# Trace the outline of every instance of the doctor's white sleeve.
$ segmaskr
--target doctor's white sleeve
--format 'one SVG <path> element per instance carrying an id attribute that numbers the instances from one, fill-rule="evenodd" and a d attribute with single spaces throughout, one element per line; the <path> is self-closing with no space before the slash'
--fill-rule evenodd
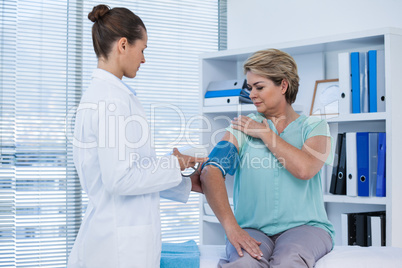
<path id="1" fill-rule="evenodd" d="M 160 197 L 171 200 L 179 202 L 186 203 L 188 200 L 191 190 L 192 185 L 191 180 L 190 178 L 182 178 L 182 180 L 180 184 L 175 187 L 165 190 L 160 192 Z"/>
<path id="2" fill-rule="evenodd" d="M 98 146 L 98 155 L 102 178 L 102 182 L 109 191 L 120 195 L 139 195 L 158 192 L 177 186 L 182 180 L 179 163 L 177 159 L 174 155 L 157 158 L 151 145 L 151 136 L 148 123 L 141 109 L 133 107 L 130 108 L 128 102 L 114 99 L 107 101 L 106 107 L 112 107 L 113 109 L 108 108 L 104 109 L 104 113 L 98 113 L 98 125 L 99 129 Z"/>

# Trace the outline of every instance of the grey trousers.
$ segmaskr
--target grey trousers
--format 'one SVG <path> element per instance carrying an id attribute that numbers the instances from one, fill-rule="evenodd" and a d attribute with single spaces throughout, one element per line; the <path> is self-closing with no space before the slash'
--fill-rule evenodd
<path id="1" fill-rule="evenodd" d="M 306 225 L 302 225 L 288 230 L 282 233 L 272 236 L 266 236 L 263 232 L 253 229 L 245 229 L 253 238 L 262 243 L 260 246 L 263 256 L 261 260 L 255 259 L 243 250 L 243 257 L 240 257 L 235 249 L 227 239 L 226 250 L 227 260 L 220 260 L 218 267 L 227 268 L 265 267 L 270 268 L 299 268 L 314 267 L 316 261 L 331 251 L 332 247 L 332 240 L 329 234 L 323 229 Z"/>

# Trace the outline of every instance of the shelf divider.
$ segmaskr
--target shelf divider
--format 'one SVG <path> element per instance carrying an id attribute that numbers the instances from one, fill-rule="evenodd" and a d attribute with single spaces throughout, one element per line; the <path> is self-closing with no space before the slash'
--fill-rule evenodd
<path id="1" fill-rule="evenodd" d="M 387 198 L 385 197 L 361 197 L 357 196 L 355 197 L 351 196 L 339 195 L 326 194 L 322 197 L 324 198 L 324 202 L 329 203 L 340 203 L 361 204 L 367 204 L 382 205 L 386 205 L 387 203 Z"/>

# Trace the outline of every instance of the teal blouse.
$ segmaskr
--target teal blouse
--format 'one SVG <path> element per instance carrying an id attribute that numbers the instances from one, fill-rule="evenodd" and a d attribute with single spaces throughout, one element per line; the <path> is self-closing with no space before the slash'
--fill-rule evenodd
<path id="1" fill-rule="evenodd" d="M 243 228 L 252 228 L 260 230 L 269 236 L 274 235 L 300 225 L 306 225 L 315 226 L 326 230 L 334 241 L 334 227 L 329 221 L 324 206 L 321 179 L 321 171 L 309 180 L 301 180 L 296 178 L 289 172 L 282 165 L 260 139 L 254 138 L 228 126 L 227 130 L 235 136 L 239 145 L 240 164 L 236 171 L 234 185 L 234 211 L 237 222 Z M 297 148 L 301 149 L 305 141 L 313 136 L 322 135 L 330 137 L 328 124 L 317 117 L 307 117 L 302 115 L 289 124 L 279 136 L 287 142 Z M 260 113 L 247 115 L 254 120 L 260 122 L 265 118 Z M 268 120 L 270 128 L 277 134 L 278 133 L 272 121 Z M 325 163 L 332 163 L 332 152 Z"/>

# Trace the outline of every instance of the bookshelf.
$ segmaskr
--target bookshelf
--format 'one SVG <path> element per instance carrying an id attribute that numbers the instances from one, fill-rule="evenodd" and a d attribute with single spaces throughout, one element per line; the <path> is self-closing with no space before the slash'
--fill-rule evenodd
<path id="1" fill-rule="evenodd" d="M 239 79 L 245 78 L 242 67 L 245 60 L 254 52 L 262 49 L 273 48 L 284 50 L 294 57 L 298 65 L 300 80 L 299 92 L 294 107 L 298 113 L 309 115 L 316 80 L 338 78 L 338 54 L 343 52 L 366 51 L 373 49 L 381 49 L 385 51 L 385 79 L 386 111 L 377 113 L 343 114 L 327 119 L 333 138 L 337 133 L 356 131 L 386 132 L 387 148 L 386 157 L 387 161 L 386 166 L 386 197 L 356 197 L 333 195 L 329 193 L 329 185 L 333 166 L 325 166 L 322 171 L 324 201 L 329 219 L 334 225 L 337 235 L 335 240 L 336 246 L 341 244 L 341 213 L 386 210 L 386 228 L 387 246 L 395 246 L 402 247 L 402 211 L 398 206 L 402 203 L 402 181 L 399 169 L 399 156 L 402 149 L 402 140 L 398 137 L 402 129 L 402 49 L 402 29 L 392 28 L 384 28 L 358 32 L 283 43 L 274 43 L 259 47 L 254 47 L 208 53 L 200 56 L 200 87 L 199 96 L 202 115 L 202 130 L 200 134 L 201 143 L 207 146 L 210 151 L 223 135 L 232 118 L 240 114 L 246 115 L 256 110 L 252 104 L 203 107 L 203 98 L 209 81 Z M 205 197 L 202 197 L 200 208 L 200 238 L 201 244 L 209 245 L 214 244 L 224 244 L 224 230 L 214 215 L 206 215 L 204 209 Z M 225 181 L 228 192 L 229 198 L 233 198 L 233 177 L 228 176 Z"/>

